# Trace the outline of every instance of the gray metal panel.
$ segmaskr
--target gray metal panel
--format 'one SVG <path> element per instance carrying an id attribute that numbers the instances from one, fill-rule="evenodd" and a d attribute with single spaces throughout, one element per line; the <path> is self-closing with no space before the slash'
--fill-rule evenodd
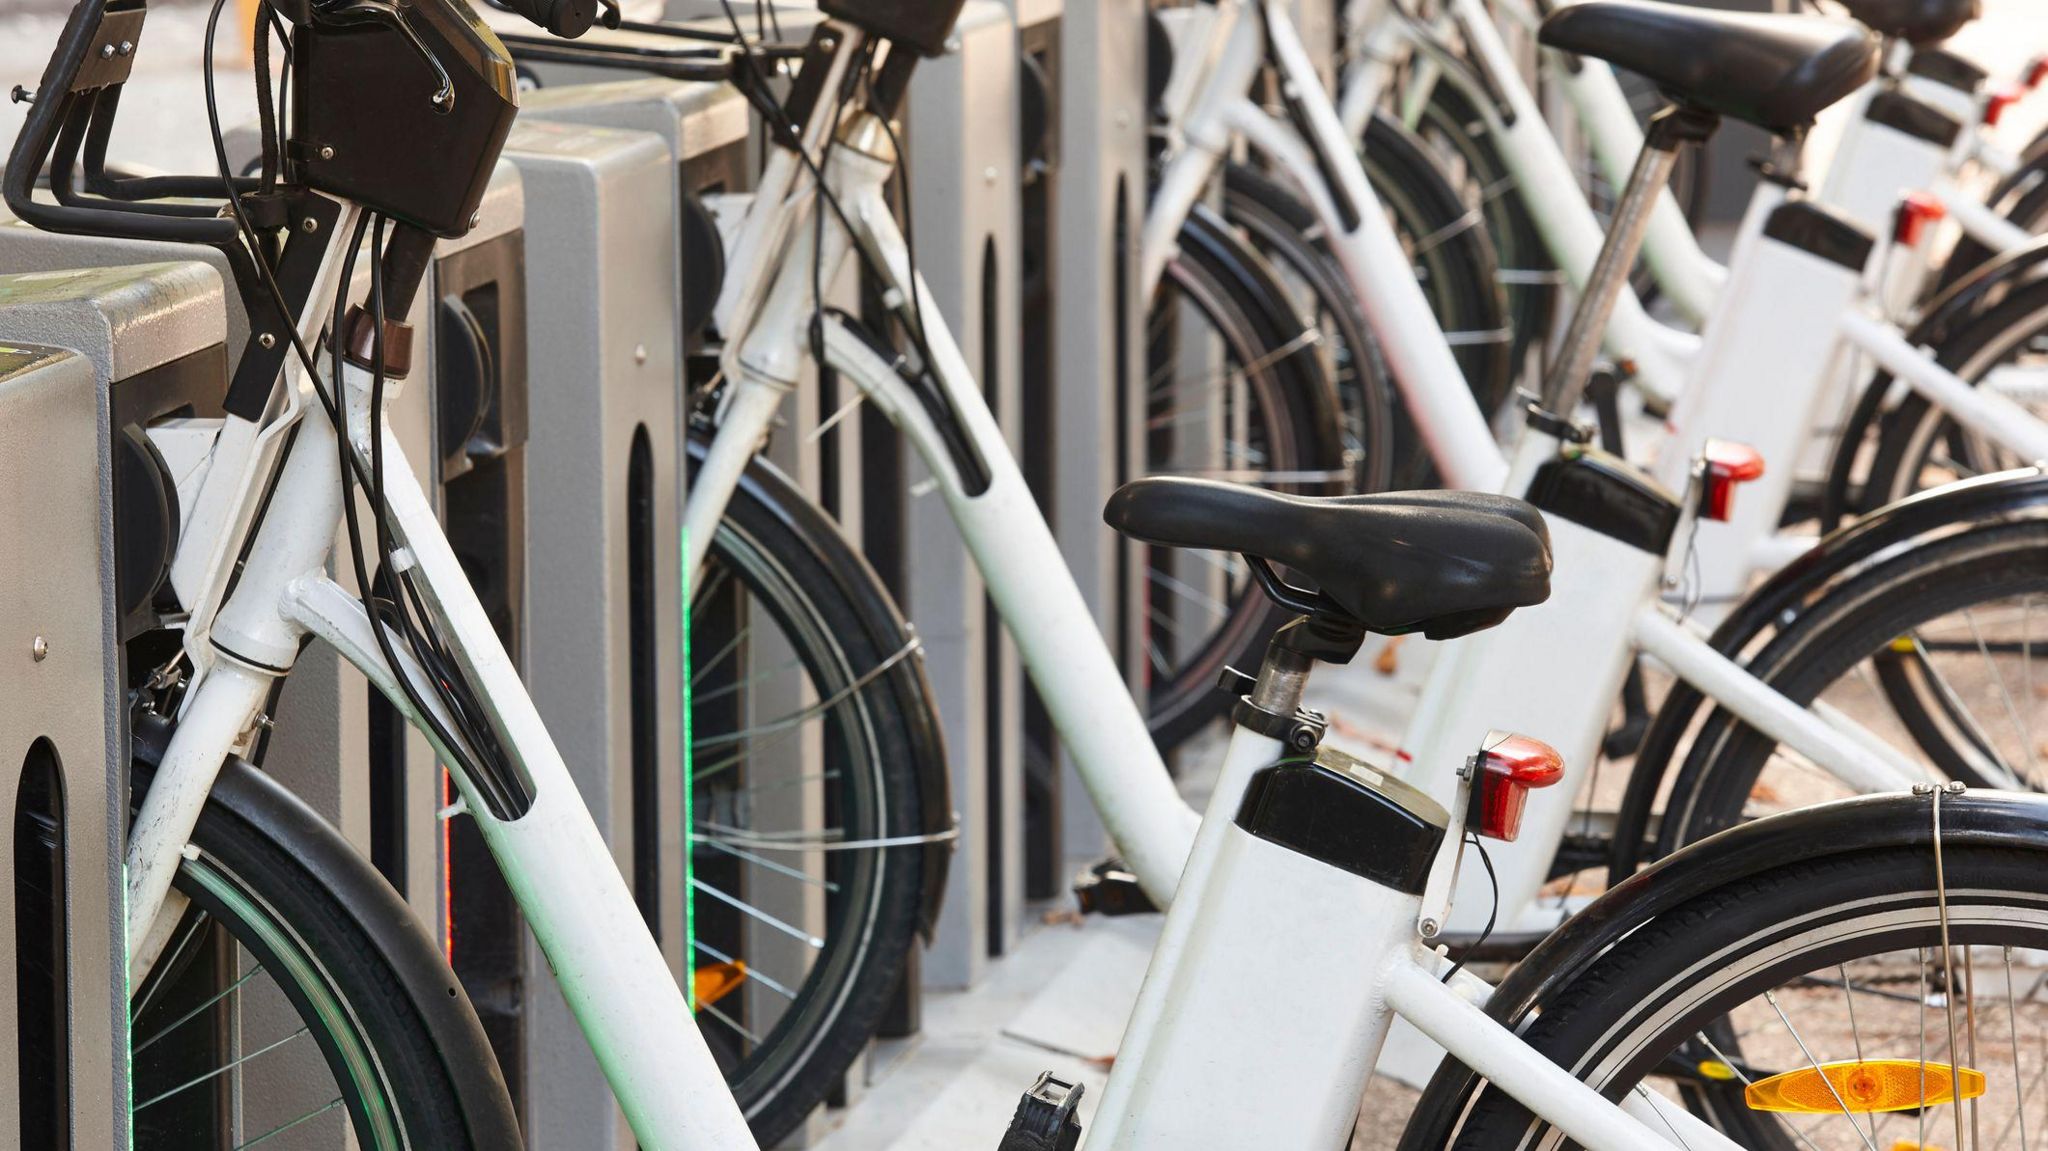
<path id="1" fill-rule="evenodd" d="M 7 338 L 45 342 L 79 351 L 92 361 L 103 382 L 124 379 L 223 341 L 225 336 L 222 277 L 212 268 L 191 258 L 196 249 L 157 244 L 155 258 L 180 262 L 143 263 L 119 258 L 122 251 L 96 249 L 89 240 L 61 236 L 73 242 L 46 253 L 85 257 L 56 270 L 40 270 L 5 276 L 0 305 L 8 314 Z M 15 268 L 9 243 L 21 231 L 37 237 L 46 235 L 12 223 L 0 226 L 0 267 Z"/>
<path id="2" fill-rule="evenodd" d="M 636 437 L 644 437 L 652 466 L 655 629 L 657 752 L 662 820 L 660 932 L 665 952 L 679 979 L 687 968 L 681 937 L 682 777 L 680 716 L 669 701 L 681 698 L 679 391 L 674 175 L 668 143 L 651 134 L 522 120 L 505 152 L 522 172 L 530 209 L 527 227 L 530 392 L 528 686 L 623 872 L 633 875 L 633 759 L 628 470 Z M 634 1140 L 566 1003 L 551 981 L 535 980 L 528 989 L 528 1141 L 534 1148 L 632 1148 Z M 545 969 L 537 949 L 529 955 L 530 970 Z"/>
<path id="3" fill-rule="evenodd" d="M 920 269 L 986 393 L 994 396 L 1014 453 L 1020 419 L 1017 270 L 1021 262 L 1016 37 L 1009 10 L 996 0 L 969 0 L 951 38 L 959 48 L 921 65 L 906 103 L 914 223 Z M 961 818 L 962 837 L 949 874 L 946 902 L 922 971 L 927 986 L 966 987 L 978 980 L 987 964 L 993 912 L 1005 920 L 995 930 L 1004 941 L 1015 936 L 1022 905 L 1021 668 L 1008 635 L 988 630 L 985 590 L 942 498 L 920 484 L 928 473 L 913 461 L 906 536 L 911 562 L 905 606 L 926 644 L 926 665 L 938 698 L 952 764 L 954 805 Z M 997 851 L 1007 891 L 998 910 L 990 908 L 990 850 Z M 994 298 L 985 300 L 985 277 L 993 277 Z M 994 809 L 1002 811 L 1001 827 L 989 819 Z M 993 716 L 1004 730 L 987 730 Z"/>
<path id="4" fill-rule="evenodd" d="M 730 85 L 649 78 L 544 88 L 522 96 L 522 122 L 541 119 L 652 132 L 666 140 L 678 158 L 685 160 L 746 138 L 749 130 L 749 111 L 743 97 Z"/>
<path id="5" fill-rule="evenodd" d="M 1118 540 L 1101 522 L 1102 507 L 1118 482 L 1117 460 L 1143 460 L 1143 302 L 1137 295 L 1138 238 L 1146 202 L 1146 9 L 1143 0 L 1074 0 L 1062 15 L 1059 167 L 1055 303 L 1058 356 L 1055 439 L 1060 448 L 1053 517 L 1061 550 L 1109 643 L 1127 655 L 1127 670 L 1135 689 L 1143 651 L 1141 623 L 1134 608 L 1143 602 L 1143 570 L 1134 547 Z M 1070 762 L 1062 780 L 1064 847 L 1069 858 L 1092 857 L 1108 850 L 1107 836 Z M 1119 414 L 1118 380 L 1127 381 Z"/>
<path id="6" fill-rule="evenodd" d="M 0 699 L 0 806 L 11 829 L 24 762 L 42 740 L 59 764 L 62 790 L 69 1005 L 71 1131 L 74 1147 L 128 1147 L 125 964 L 114 961 L 123 951 L 122 850 L 127 792 L 113 596 L 109 435 L 104 380 L 88 359 L 57 349 L 21 349 L 6 296 L 9 277 L 0 277 L 0 537 L 12 545 L 0 550 Z M 20 1130 L 17 1065 L 13 853 L 0 864 L 0 1041 L 0 1145 L 10 1146 Z"/>

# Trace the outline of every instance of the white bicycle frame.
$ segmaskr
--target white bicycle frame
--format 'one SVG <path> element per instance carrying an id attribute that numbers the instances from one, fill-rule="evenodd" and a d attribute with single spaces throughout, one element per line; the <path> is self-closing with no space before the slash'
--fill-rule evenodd
<path id="1" fill-rule="evenodd" d="M 860 113 L 841 128 L 825 175 L 854 232 L 850 235 L 829 216 L 817 274 L 825 283 L 856 246 L 879 268 L 885 298 L 923 300 L 932 379 L 989 478 L 973 491 L 927 406 L 865 340 L 830 315 L 824 316 L 826 359 L 913 442 L 949 507 L 1123 854 L 1155 897 L 1171 896 L 1174 908 L 1156 962 L 1171 965 L 1184 951 L 1176 941 L 1205 922 L 1222 927 L 1231 906 L 1202 898 L 1217 854 L 1230 846 L 1229 815 L 1251 772 L 1280 756 L 1278 742 L 1240 729 L 1234 733 L 1208 817 L 1199 825 L 1175 792 L 1142 723 L 957 347 L 907 256 L 882 193 L 894 156 L 880 127 Z M 1275 1147 L 1342 1146 L 1371 1062 L 1394 1012 L 1400 1013 L 1590 1147 L 1606 1151 L 1666 1147 L 1643 1120 L 1676 1124 L 1693 1148 L 1731 1146 L 1678 1109 L 1641 1097 L 1619 1109 L 1533 1053 L 1429 972 L 1440 962 L 1420 947 L 1411 907 L 1395 897 L 1365 902 L 1353 916 L 1331 916 L 1327 904 L 1292 921 L 1307 949 L 1341 958 L 1354 992 L 1377 1006 L 1339 1019 L 1327 1045 L 1299 1033 L 1286 1038 L 1287 1058 L 1262 1061 L 1266 1076 L 1281 1066 L 1319 1084 L 1313 1108 L 1240 1108 L 1236 1128 Z M 714 313 L 727 342 L 722 359 L 728 391 L 713 444 L 697 473 L 686 511 L 690 568 L 701 566 L 740 469 L 760 446 L 784 397 L 796 385 L 803 335 L 814 313 L 810 212 L 820 210 L 795 154 L 778 148 L 766 167 L 753 204 L 731 245 L 733 269 Z M 1148 1115 L 1168 1124 L 1189 1113 L 1158 1093 L 1166 1083 L 1191 1084 L 1145 1072 L 1146 1058 L 1120 1058 L 1090 1148 L 1165 1147 L 1151 1129 L 1106 1117 Z M 1158 968 L 1124 1039 L 1126 1052 L 1196 1051 L 1174 1035 L 1151 1039 L 1182 993 L 1157 982 Z M 814 152 L 823 144 L 825 117 L 815 117 L 805 142 Z M 1214 1128 L 1195 1146 L 1245 1145 Z M 1260 1044 L 1204 1049 L 1255 1052 Z M 1460 984 L 1468 996 L 1484 990 L 1469 980 Z M 1226 1045 L 1246 1036 L 1213 1036 Z M 1310 889 L 1289 897 L 1312 902 Z M 1379 950 L 1356 946 L 1369 936 Z"/>
<path id="2" fill-rule="evenodd" d="M 1413 781 L 1441 801 L 1456 787 L 1448 775 L 1475 734 L 1495 727 L 1526 732 L 1561 750 L 1569 773 L 1564 785 L 1532 799 L 1523 837 L 1500 851 L 1502 929 L 1547 929 L 1535 901 L 1635 651 L 1651 656 L 1696 688 L 1858 790 L 1896 790 L 1925 777 L 1917 764 L 1845 714 L 1795 704 L 1716 651 L 1662 602 L 1666 572 L 1684 569 L 1684 556 L 1649 555 L 1553 517 L 1557 572 L 1550 604 L 1517 613 L 1506 625 L 1441 647 L 1407 727 L 1411 737 L 1401 756 Z M 1224 2 L 1173 11 L 1180 60 L 1165 105 L 1187 111 L 1169 126 L 1171 153 L 1145 225 L 1142 262 L 1147 286 L 1157 283 L 1183 218 L 1239 138 L 1267 157 L 1304 192 L 1440 469 L 1457 486 L 1522 494 L 1537 468 L 1556 456 L 1556 443 L 1526 431 L 1510 461 L 1495 445 L 1413 279 L 1384 272 L 1409 267 L 1339 123 L 1279 3 Z M 1757 444 L 1774 460 L 1788 434 L 1804 434 L 1806 412 L 1835 358 L 1851 346 L 1927 395 L 1962 424 L 2026 458 L 2048 458 L 2048 427 L 1994 389 L 1971 388 L 1862 309 L 1873 271 L 1844 269 L 1762 235 L 1764 222 L 1786 197 L 1769 184 L 1754 201 L 1730 276 L 1746 290 L 1723 293 L 1656 473 L 1670 491 L 1687 491 L 1690 463 L 1708 434 Z M 1779 467 L 1738 499 L 1734 523 L 1701 525 L 1704 596 L 1786 561 L 1809 541 L 1779 541 L 1775 528 L 1789 493 L 1790 468 Z M 1311 146 L 1249 99 L 1271 35 L 1273 60 L 1303 108 L 1303 123 L 1356 212 L 1342 216 Z M 1467 889 L 1462 915 L 1482 918 L 1491 900 Z M 1562 652 L 1582 674 L 1554 674 Z M 1595 228 L 1580 198 L 1570 219 Z M 1882 269 L 1887 252 L 1878 247 L 1868 266 Z"/>
<path id="3" fill-rule="evenodd" d="M 1468 90 L 1518 187 L 1524 205 L 1569 284 L 1582 287 L 1603 233 L 1567 160 L 1484 0 L 1447 0 L 1436 27 L 1455 30 L 1493 90 L 1480 90 L 1465 74 L 1438 65 L 1433 44 L 1397 14 L 1389 0 L 1349 0 L 1346 42 L 1354 47 L 1340 83 L 1339 106 L 1343 122 L 1355 141 L 1392 83 L 1394 63 L 1416 53 L 1416 76 L 1402 95 L 1406 113 L 1416 116 L 1434 83 L 1453 82 Z M 1882 76 L 1855 97 L 1818 197 L 1875 233 L 1886 233 L 1902 196 L 1918 190 L 1933 196 L 1966 234 L 1995 251 L 2013 250 L 2034 238 L 1987 208 L 1953 178 L 1974 163 L 1997 174 L 2011 171 L 2016 162 L 1980 131 L 1984 100 L 1911 75 L 1895 81 Z M 1562 62 L 1545 49 L 1541 60 L 1569 98 L 1603 175 L 1619 189 L 1642 146 L 1642 129 L 1612 69 L 1599 60 Z M 1709 316 L 1728 272 L 1702 251 L 1674 197 L 1662 195 L 1646 238 L 1643 255 L 1659 287 L 1686 318 L 1699 323 Z M 1653 397 L 1670 401 L 1681 381 L 1660 351 L 1687 348 L 1671 330 L 1649 318 L 1631 292 L 1625 295 L 1606 337 L 1611 355 L 1636 364 L 1636 383 Z M 1869 124 L 1862 114 L 1872 98 L 1892 85 L 1957 119 L 1962 129 L 1947 149 Z M 1887 297 L 1892 317 L 1903 318 L 1925 282 L 1931 237 L 1912 259 L 1896 260 Z M 1504 16 L 1533 31 L 1541 16 L 1522 0 L 1500 0 Z M 1898 45 L 1887 74 L 1903 74 L 1907 47 Z"/>

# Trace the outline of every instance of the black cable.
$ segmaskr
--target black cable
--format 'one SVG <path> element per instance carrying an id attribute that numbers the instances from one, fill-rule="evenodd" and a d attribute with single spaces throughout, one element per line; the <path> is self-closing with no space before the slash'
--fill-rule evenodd
<path id="1" fill-rule="evenodd" d="M 811 275 L 813 291 L 813 310 L 807 330 L 814 362 L 821 372 L 826 364 L 824 337 L 825 298 L 822 277 L 822 248 L 824 236 L 824 212 L 813 211 L 813 245 Z M 837 138 L 836 133 L 826 140 L 819 159 L 820 173 L 828 168 Z M 834 105 L 833 123 L 837 124 L 842 115 L 852 86 L 841 88 Z M 864 56 L 860 70 L 865 71 L 866 60 Z"/>
<path id="2" fill-rule="evenodd" d="M 1465 966 L 1468 958 L 1485 944 L 1495 929 L 1499 908 L 1499 890 L 1496 872 L 1483 843 L 1477 835 L 1467 831 L 1466 840 L 1477 850 L 1487 875 L 1492 892 L 1492 904 L 1486 924 L 1477 938 L 1460 956 L 1442 978 L 1443 984 L 1448 985 Z"/>
<path id="3" fill-rule="evenodd" d="M 916 326 L 914 341 L 926 371 L 931 369 L 932 363 L 922 305 L 922 292 L 918 290 L 917 262 L 914 239 L 913 209 L 910 183 L 903 151 L 893 126 L 887 117 L 879 117 L 898 159 L 895 174 L 899 182 L 899 191 L 903 201 L 903 227 L 912 301 L 912 310 Z"/>

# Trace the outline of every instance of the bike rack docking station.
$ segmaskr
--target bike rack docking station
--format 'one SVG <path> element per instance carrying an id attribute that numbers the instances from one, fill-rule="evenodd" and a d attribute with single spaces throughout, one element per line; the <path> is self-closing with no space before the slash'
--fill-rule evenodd
<path id="1" fill-rule="evenodd" d="M 1021 0 L 1012 5 L 1018 39 L 1019 239 L 1017 266 L 1006 279 L 1017 287 L 1019 318 L 1018 385 L 1022 441 L 1021 466 L 1041 512 L 1053 524 L 1058 453 L 1055 438 L 1058 331 L 1057 305 L 1059 182 L 1063 152 L 1060 121 L 1062 69 L 1062 0 Z M 1029 902 L 1063 897 L 1067 878 L 1060 845 L 1058 736 L 1042 698 L 1026 677 L 1022 685 L 1022 895 Z"/>
<path id="2" fill-rule="evenodd" d="M 1145 0 L 1068 0 L 1055 17 L 1040 11 L 1041 0 L 1015 0 L 1025 51 L 1048 38 L 1043 26 L 1056 21 L 1056 71 L 1048 76 L 1058 157 L 1047 191 L 1050 236 L 1051 329 L 1058 335 L 1041 381 L 1026 360 L 1026 389 L 1047 398 L 1048 448 L 1034 483 L 1068 565 L 1134 689 L 1143 690 L 1144 550 L 1103 527 L 1102 508 L 1119 483 L 1142 471 L 1145 419 L 1144 334 L 1145 301 L 1140 297 L 1138 245 L 1148 194 L 1147 24 Z M 1045 770 L 1045 790 L 1033 789 L 1048 831 L 1032 840 L 1042 852 L 1032 867 L 1033 897 L 1061 897 L 1069 887 L 1068 861 L 1097 858 L 1110 850 L 1108 838 L 1064 749 L 1058 749 L 1058 768 Z M 1057 747 L 1046 721 L 1043 747 Z"/>
<path id="3" fill-rule="evenodd" d="M 10 848 L 0 860 L 0 1133 L 0 1146 L 128 1147 L 131 1088 L 122 890 L 128 778 L 127 642 L 151 626 L 151 600 L 168 568 L 173 504 L 150 498 L 171 483 L 140 428 L 165 414 L 217 415 L 226 380 L 221 278 L 202 263 L 189 262 L 0 276 L 0 532 L 23 545 L 0 554 L 0 743 L 0 787 Z M 163 1108 L 208 1105 L 203 1092 Z"/>
<path id="4" fill-rule="evenodd" d="M 524 121 L 514 127 L 505 155 L 519 170 L 525 190 L 529 361 L 527 684 L 678 979 L 691 970 L 683 926 L 683 814 L 680 551 L 680 289 L 675 256 L 675 167 L 670 146 L 652 133 Z M 561 994 L 551 980 L 534 980 L 523 994 L 528 1074 L 524 1129 L 533 1147 L 632 1148 L 634 1139 Z M 544 970 L 544 959 L 529 939 L 526 970 Z"/>
<path id="5" fill-rule="evenodd" d="M 944 908 L 922 966 L 926 986 L 965 988 L 980 980 L 990 956 L 1005 953 L 1015 941 L 1023 910 L 1022 670 L 1014 649 L 941 497 L 929 487 L 923 463 L 907 452 L 903 457 L 902 536 L 907 563 L 903 607 L 917 626 L 943 722 L 961 835 L 949 877 Z M 913 78 L 905 114 L 914 232 L 920 269 L 1015 452 L 1021 445 L 1020 328 L 1020 151 L 1017 135 L 1017 40 L 1009 10 L 995 0 L 969 0 L 952 34 L 956 49 L 922 64 Z"/>

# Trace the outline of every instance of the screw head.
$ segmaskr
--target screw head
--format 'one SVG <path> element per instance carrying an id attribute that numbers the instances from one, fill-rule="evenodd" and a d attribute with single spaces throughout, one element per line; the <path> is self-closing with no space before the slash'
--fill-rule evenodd
<path id="1" fill-rule="evenodd" d="M 322 146 L 319 150 L 318 154 L 320 159 L 325 160 L 330 160 L 334 158 L 335 152 L 333 146 Z"/>
<path id="2" fill-rule="evenodd" d="M 274 335 L 266 332 L 262 333 L 258 336 L 258 342 L 259 346 L 267 350 L 274 348 L 276 344 L 276 339 Z"/>
<path id="3" fill-rule="evenodd" d="M 634 349 L 633 354 L 634 360 L 637 365 L 643 365 L 648 361 L 649 353 L 645 344 L 637 344 Z"/>
<path id="4" fill-rule="evenodd" d="M 301 220 L 301 230 L 307 233 L 313 233 L 319 230 L 320 224 L 317 218 L 309 216 Z"/>
<path id="5" fill-rule="evenodd" d="M 100 54 L 103 59 L 110 59 L 114 57 L 116 53 L 116 49 L 113 44 L 109 43 L 102 47 Z"/>
<path id="6" fill-rule="evenodd" d="M 32 657 L 35 662 L 40 662 L 46 659 L 49 653 L 49 644 L 44 636 L 35 636 L 32 642 L 31 649 Z"/>
<path id="7" fill-rule="evenodd" d="M 119 55 L 125 57 L 132 54 L 135 46 L 132 41 L 123 41 L 118 46 L 117 51 Z"/>
<path id="8" fill-rule="evenodd" d="M 1420 934 L 1425 938 L 1434 938 L 1440 933 L 1441 925 L 1433 918 L 1424 918 L 1418 923 Z"/>

